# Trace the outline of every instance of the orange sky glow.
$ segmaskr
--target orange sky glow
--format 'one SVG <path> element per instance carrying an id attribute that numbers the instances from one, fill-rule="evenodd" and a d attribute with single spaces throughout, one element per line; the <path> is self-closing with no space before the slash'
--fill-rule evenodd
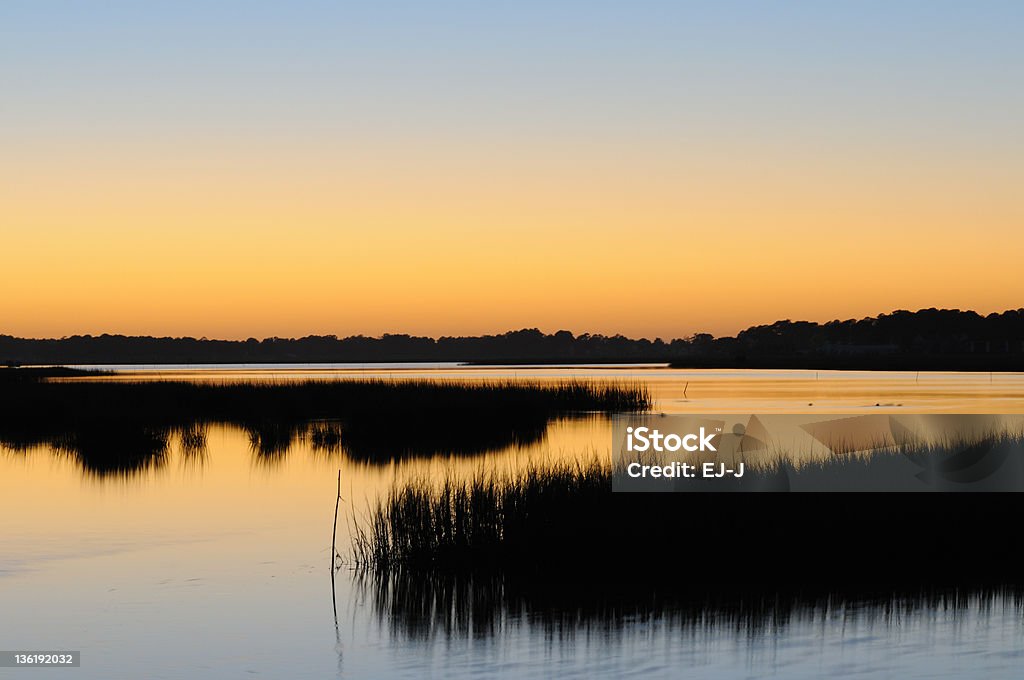
<path id="1" fill-rule="evenodd" d="M 710 10 L 701 14 L 666 3 L 654 17 L 609 7 L 581 15 L 536 7 L 537 21 L 484 23 L 494 33 L 486 40 L 457 23 L 488 17 L 462 13 L 423 32 L 421 17 L 381 16 L 258 16 L 240 26 L 188 21 L 171 5 L 112 18 L 85 12 L 40 51 L 50 25 L 24 7 L 24 31 L 12 37 L 0 79 L 20 95 L 0 115 L 0 333 L 31 337 L 110 333 L 235 338 L 321 334 L 483 334 L 522 328 L 669 338 L 705 331 L 720 335 L 783 318 L 825 321 L 929 306 L 994 311 L 1023 307 L 1024 149 L 1019 131 L 1024 99 L 1014 87 L 1020 44 L 1010 27 L 981 14 L 880 24 L 853 8 L 793 8 L 816 32 L 765 10 L 764 22 L 779 22 L 776 34 Z M 355 26 L 389 41 L 335 38 Z M 864 53 L 865 43 L 887 51 L 884 59 Z M 972 20 L 979 31 L 957 31 Z"/>

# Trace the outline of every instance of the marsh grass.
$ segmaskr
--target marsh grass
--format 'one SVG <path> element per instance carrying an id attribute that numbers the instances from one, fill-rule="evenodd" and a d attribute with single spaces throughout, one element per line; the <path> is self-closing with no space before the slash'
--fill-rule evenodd
<path id="1" fill-rule="evenodd" d="M 996 528 L 1016 521 L 1024 510 L 1024 493 L 856 493 L 612 493 L 613 465 L 604 459 L 574 464 L 546 464 L 511 473 L 484 472 L 465 480 L 452 475 L 439 480 L 412 479 L 398 482 L 354 523 L 351 559 L 356 568 L 381 578 L 394 573 L 471 575 L 475 578 L 507 577 L 519 588 L 589 589 L 663 592 L 691 587 L 695 578 L 702 588 L 761 582 L 799 586 L 826 586 L 841 577 L 861 585 L 895 586 L 1019 583 L 1024 558 L 1022 542 Z M 758 474 L 769 480 L 786 472 L 786 484 L 770 490 L 833 485 L 892 491 L 884 481 L 892 464 L 901 464 L 901 483 L 925 487 L 918 471 L 937 471 L 947 476 L 937 482 L 943 490 L 1016 461 L 992 450 L 987 439 L 980 454 L 971 449 L 890 450 L 867 456 L 837 456 L 826 462 L 792 466 L 787 463 L 748 473 L 744 482 L 756 487 Z M 1022 441 L 1010 433 L 995 446 L 1016 445 L 1019 460 Z M 708 484 L 706 491 L 721 491 L 724 487 Z"/>
<path id="2" fill-rule="evenodd" d="M 555 382 L 506 380 L 473 382 L 454 381 L 357 379 L 268 382 L 100 381 L 85 380 L 67 381 L 32 380 L 0 381 L 0 412 L 5 420 L 21 419 L 66 424 L 109 418 L 172 425 L 209 421 L 247 423 L 290 418 L 307 422 L 319 418 L 385 419 L 394 414 L 428 413 L 467 416 L 489 413 L 528 414 L 550 416 L 569 413 L 643 411 L 653 403 L 648 388 L 638 383 L 596 383 L 572 380 Z"/>
<path id="3" fill-rule="evenodd" d="M 768 472 L 783 470 L 794 472 L 817 470 L 840 469 L 870 465 L 889 456 L 899 456 L 923 465 L 936 460 L 946 460 L 955 456 L 954 463 L 970 464 L 983 457 L 986 451 L 1006 445 L 1013 446 L 1024 446 L 1024 430 L 1016 429 L 992 430 L 983 432 L 962 434 L 945 434 L 930 438 L 906 436 L 896 440 L 880 440 L 865 448 L 861 445 L 856 447 L 839 445 L 833 448 L 834 453 L 826 457 L 818 456 L 795 457 L 779 451 L 761 467 Z"/>
<path id="4" fill-rule="evenodd" d="M 75 456 L 85 468 L 103 474 L 105 470 L 118 474 L 160 463 L 165 449 L 152 443 L 153 438 L 165 440 L 173 433 L 179 433 L 183 451 L 205 449 L 205 424 L 220 423 L 245 430 L 255 457 L 266 463 L 282 459 L 297 441 L 308 441 L 319 454 L 342 454 L 368 463 L 386 462 L 407 457 L 439 455 L 472 455 L 513 445 L 540 442 L 551 419 L 590 413 L 645 410 L 651 406 L 651 396 L 645 386 L 635 383 L 504 381 L 357 380 L 262 382 L 119 381 L 80 379 L 53 379 L 11 369 L 21 377 L 0 380 L 0 445 L 21 452 L 43 444 Z"/>
<path id="5" fill-rule="evenodd" d="M 764 484 L 767 480 L 784 481 L 784 490 L 803 491 L 917 492 L 930 491 L 1024 491 L 1024 432 L 1018 429 L 1005 429 L 922 438 L 910 436 L 879 442 L 873 448 L 844 450 L 825 456 L 813 453 L 798 457 L 779 450 L 765 457 L 744 459 L 750 468 L 745 479 L 723 490 L 742 490 Z M 722 491 L 722 483 L 717 480 L 706 480 L 693 486 Z"/>
<path id="6" fill-rule="evenodd" d="M 466 564 L 487 565 L 506 563 L 522 551 L 539 551 L 572 544 L 574 532 L 584 525 L 571 525 L 599 519 L 589 515 L 594 506 L 609 497 L 611 492 L 610 467 L 595 460 L 587 463 L 565 464 L 543 467 L 533 466 L 515 475 L 481 472 L 468 481 L 448 476 L 439 485 L 423 479 L 396 486 L 370 511 L 368 524 L 354 526 L 353 558 L 356 563 L 376 568 L 453 566 Z"/>

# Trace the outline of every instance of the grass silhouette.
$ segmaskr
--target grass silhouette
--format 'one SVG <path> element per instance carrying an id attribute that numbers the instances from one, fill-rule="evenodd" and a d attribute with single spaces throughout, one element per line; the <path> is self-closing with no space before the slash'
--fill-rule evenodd
<path id="1" fill-rule="evenodd" d="M 857 493 L 612 493 L 612 463 L 596 460 L 586 463 L 535 466 L 518 473 L 482 473 L 471 479 L 413 480 L 398 483 L 354 526 L 352 560 L 358 567 L 381 578 L 399 572 L 509 578 L 517 588 L 534 591 L 543 588 L 664 593 L 701 587 L 763 583 L 826 587 L 841 578 L 862 586 L 995 585 L 1020 581 L 1024 547 L 1014 536 L 993 531 L 1024 511 L 1023 493 Z M 837 475 L 866 463 L 839 457 L 833 463 Z M 820 475 L 828 463 L 805 466 L 808 474 Z M 899 452 L 880 453 L 884 465 Z"/>
<path id="2" fill-rule="evenodd" d="M 85 469 L 99 474 L 123 473 L 160 463 L 166 452 L 167 436 L 177 431 L 185 450 L 205 450 L 205 424 L 220 422 L 246 431 L 254 454 L 269 461 L 282 457 L 298 440 L 308 440 L 317 452 L 338 452 L 366 462 L 383 462 L 413 456 L 476 454 L 514 444 L 539 441 L 552 419 L 587 413 L 647 410 L 652 400 L 642 384 L 534 381 L 322 380 L 275 382 L 228 382 L 58 380 L 0 378 L 0 444 L 17 451 L 44 444 L 74 456 Z"/>

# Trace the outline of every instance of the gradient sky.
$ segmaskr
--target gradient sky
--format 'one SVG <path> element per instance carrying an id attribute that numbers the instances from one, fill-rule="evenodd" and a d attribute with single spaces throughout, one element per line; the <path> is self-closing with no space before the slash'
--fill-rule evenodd
<path id="1" fill-rule="evenodd" d="M 934 306 L 992 311 L 1024 306 L 1024 2 L 460 2 L 167 2 L 3 0 L 0 17 L 0 334 L 48 336 L 106 332 L 231 337 L 366 333 L 473 334 L 523 327 L 670 337 L 701 331 L 723 334 L 780 318 L 823 320 Z"/>

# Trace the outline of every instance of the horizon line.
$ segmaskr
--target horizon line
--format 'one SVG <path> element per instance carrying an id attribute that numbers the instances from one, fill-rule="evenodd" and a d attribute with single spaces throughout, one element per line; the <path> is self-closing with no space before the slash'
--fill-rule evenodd
<path id="1" fill-rule="evenodd" d="M 483 333 L 472 335 L 418 335 L 410 333 L 386 331 L 376 335 L 368 335 L 359 333 L 341 336 L 329 333 L 287 337 L 270 335 L 259 338 L 252 336 L 245 338 L 211 338 L 206 336 L 180 335 L 152 335 L 103 332 L 99 334 L 79 333 L 57 337 L 33 337 L 19 336 L 0 332 L 0 336 L 16 340 L 39 341 L 57 341 L 80 338 L 118 337 L 132 339 L 194 340 L 198 342 L 233 342 L 244 343 L 253 340 L 260 342 L 271 340 L 293 341 L 311 338 L 331 338 L 341 340 L 361 338 L 378 340 L 388 337 L 404 337 L 436 341 L 448 338 L 474 338 L 497 337 L 518 333 L 535 331 L 548 337 L 567 332 L 575 339 L 585 336 L 598 337 L 622 337 L 627 339 L 669 342 L 688 339 L 700 335 L 710 336 L 715 339 L 734 338 L 746 330 L 782 323 L 810 323 L 820 325 L 835 323 L 855 322 L 891 316 L 900 313 L 918 314 L 924 312 L 941 312 L 973 314 L 981 318 L 1024 312 L 1024 307 L 995 311 L 985 314 L 969 309 L 929 307 L 913 310 L 900 308 L 863 317 L 842 319 L 834 318 L 823 321 L 814 321 L 806 319 L 777 319 L 769 323 L 755 324 L 746 327 L 731 335 L 717 335 L 700 331 L 681 336 L 665 339 L 661 336 L 647 337 L 634 337 L 619 333 L 610 334 L 585 332 L 579 333 L 566 329 L 547 332 L 534 325 L 509 329 L 503 332 Z"/>

